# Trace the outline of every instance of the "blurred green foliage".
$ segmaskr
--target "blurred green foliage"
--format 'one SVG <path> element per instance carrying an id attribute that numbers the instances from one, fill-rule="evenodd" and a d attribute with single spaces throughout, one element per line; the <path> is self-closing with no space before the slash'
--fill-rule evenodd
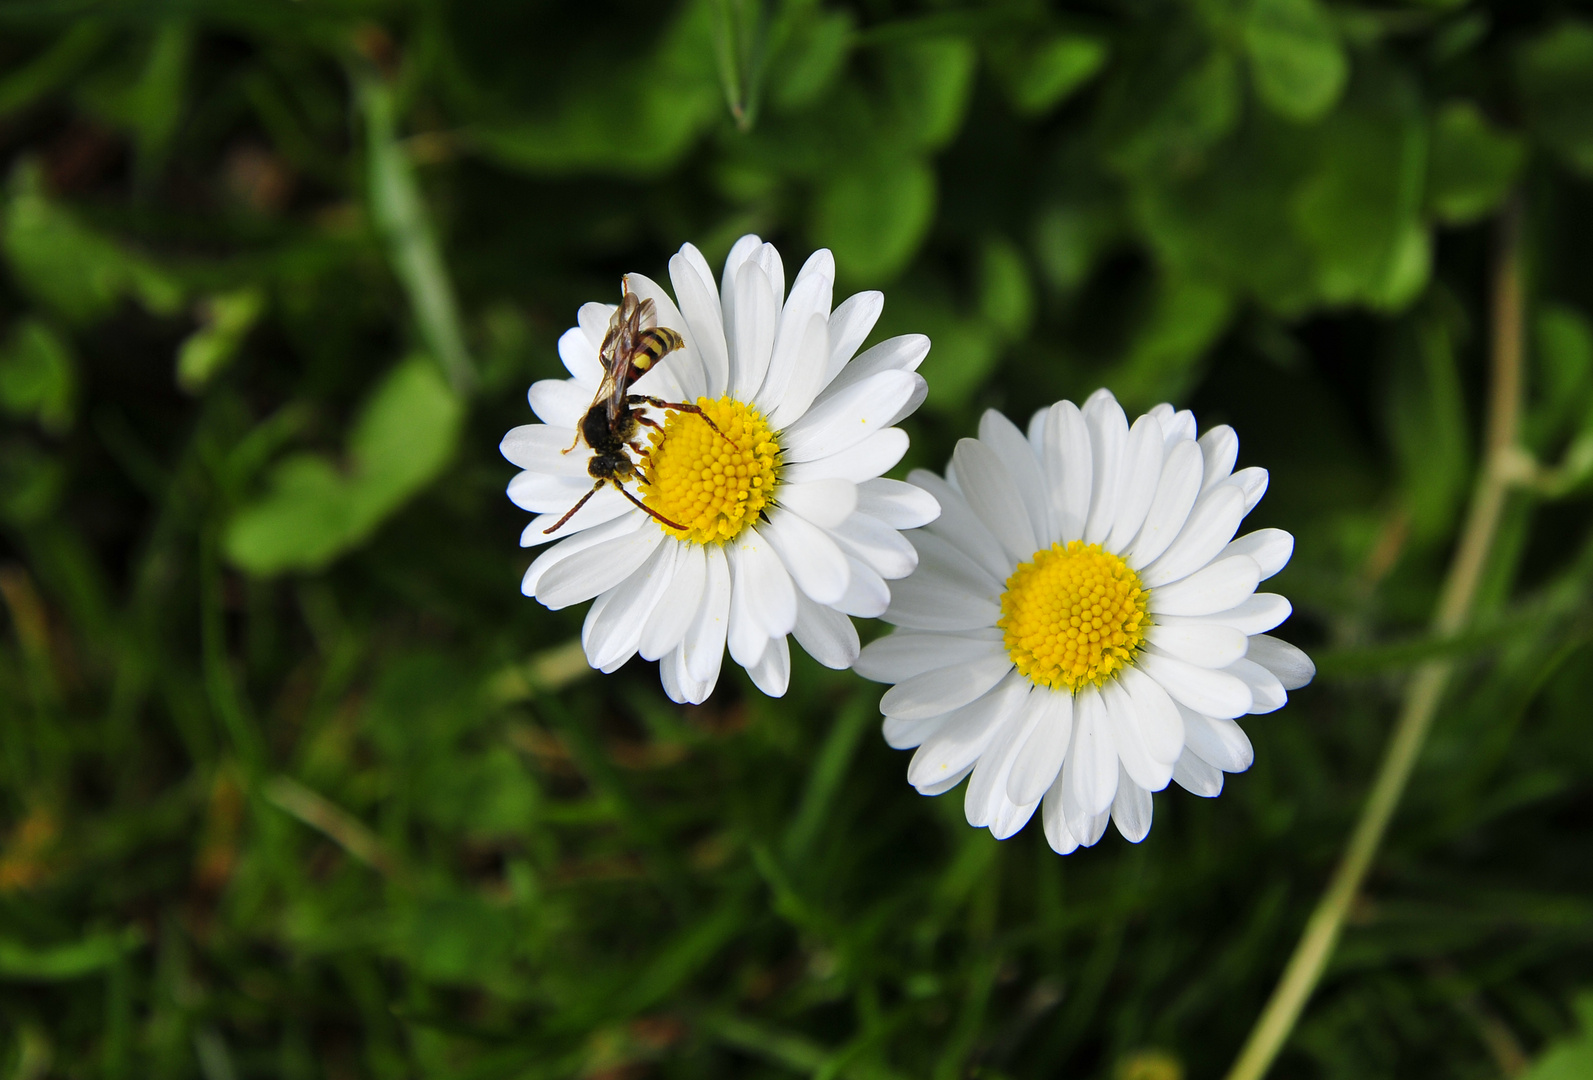
<path id="1" fill-rule="evenodd" d="M 1434 654 L 1465 659 L 1379 868 L 1277 1075 L 1445 1077 L 1585 1074 L 1588 1044 L 1572 1004 L 1593 981 L 1592 551 L 1587 498 L 1593 451 L 1593 11 L 1552 0 L 1096 0 L 1090 3 L 731 0 L 597 6 L 513 0 L 10 0 L 0 14 L 0 875 L 0 1074 L 22 1078 L 681 1077 L 1203 1077 L 1220 1075 L 1273 981 L 1357 809 L 1408 668 Z M 1149 839 L 1055 857 L 1032 828 L 1003 844 L 963 825 L 959 794 L 921 800 L 875 732 L 877 688 L 799 659 L 789 698 L 771 702 L 730 676 L 703 708 L 672 707 L 643 662 L 611 678 L 583 678 L 576 612 L 548 613 L 516 593 L 525 562 L 497 438 L 528 418 L 525 385 L 560 371 L 554 344 L 582 301 L 614 297 L 625 269 L 657 275 L 683 240 L 718 258 L 746 230 L 777 240 L 791 259 L 831 246 L 844 289 L 885 288 L 883 334 L 924 331 L 935 340 L 908 464 L 938 467 L 987 406 L 1013 415 L 1108 384 L 1134 409 L 1169 398 L 1240 430 L 1244 460 L 1274 473 L 1256 520 L 1297 534 L 1287 634 L 1320 657 L 1322 677 L 1281 713 L 1250 722 L 1258 764 L 1211 804 L 1169 790 Z M 1440 642 L 1423 631 L 1478 465 L 1494 216 L 1518 196 L 1529 228 L 1527 445 L 1542 466 L 1511 499 L 1474 631 Z"/>

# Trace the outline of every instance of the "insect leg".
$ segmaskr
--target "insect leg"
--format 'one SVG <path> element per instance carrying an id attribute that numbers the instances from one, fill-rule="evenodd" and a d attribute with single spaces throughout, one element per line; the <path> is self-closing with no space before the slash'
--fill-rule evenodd
<path id="1" fill-rule="evenodd" d="M 671 520 L 646 505 L 623 486 L 619 486 L 618 491 L 636 506 L 660 522 L 671 527 L 685 532 L 686 527 Z"/>
<path id="2" fill-rule="evenodd" d="M 600 479 L 591 490 L 584 494 L 576 504 L 556 523 L 551 527 L 544 530 L 544 535 L 550 534 L 562 526 L 573 517 L 576 512 L 580 510 L 595 493 L 602 488 L 606 481 Z"/>
<path id="3" fill-rule="evenodd" d="M 637 412 L 635 415 L 638 423 L 663 432 L 664 427 L 650 418 Z"/>
<path id="4" fill-rule="evenodd" d="M 717 426 L 699 407 L 693 404 L 682 402 L 669 402 L 659 398 L 642 395 L 629 395 L 628 399 L 631 404 L 648 404 L 657 408 L 694 414 L 700 417 L 713 431 L 732 445 L 736 445 Z"/>

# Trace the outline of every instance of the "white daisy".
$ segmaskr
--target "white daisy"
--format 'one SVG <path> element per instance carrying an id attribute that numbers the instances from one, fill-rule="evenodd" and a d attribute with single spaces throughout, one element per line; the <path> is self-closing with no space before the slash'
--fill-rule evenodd
<path id="1" fill-rule="evenodd" d="M 909 477 L 941 502 L 938 521 L 907 535 L 921 556 L 916 573 L 896 585 L 885 618 L 900 628 L 864 649 L 855 669 L 868 678 L 895 684 L 882 699 L 885 739 L 895 748 L 917 748 L 907 778 L 922 794 L 941 794 L 972 773 L 965 799 L 967 821 L 1002 838 L 1015 834 L 1040 807 L 1047 840 L 1059 854 L 1099 841 L 1109 816 L 1128 840 L 1142 840 L 1151 826 L 1152 795 L 1173 780 L 1199 796 L 1218 795 L 1224 774 L 1250 766 L 1252 746 L 1234 717 L 1276 710 L 1315 674 L 1311 660 L 1296 647 L 1265 634 L 1292 613 L 1286 598 L 1255 589 L 1284 566 L 1294 550 L 1292 535 L 1274 528 L 1233 536 L 1266 489 L 1269 474 L 1259 467 L 1233 471 L 1239 442 L 1230 426 L 1213 427 L 1197 440 L 1194 415 L 1162 404 L 1130 425 L 1114 396 L 1101 389 L 1080 409 L 1067 400 L 1035 413 L 1026 436 L 999 412 L 986 412 L 977 438 L 960 440 L 945 479 L 921 470 Z"/>
<path id="2" fill-rule="evenodd" d="M 540 515 L 522 533 L 522 547 L 558 540 L 529 566 L 521 590 L 554 610 L 594 598 L 582 638 L 590 665 L 611 672 L 636 654 L 659 660 L 663 686 L 674 701 L 702 702 L 717 682 L 725 648 L 766 694 L 783 695 L 789 680 L 788 633 L 822 664 L 843 669 L 857 659 L 859 644 L 848 615 L 878 617 L 890 603 L 887 582 L 912 572 L 917 552 L 898 530 L 922 525 L 939 514 L 935 499 L 912 485 L 880 477 L 904 455 L 909 437 L 893 425 L 921 405 L 927 388 L 916 370 L 931 346 L 924 335 L 897 336 L 853 357 L 883 309 L 880 292 L 859 293 L 831 311 L 834 264 L 829 250 L 819 250 L 802 267 L 786 296 L 784 269 L 775 247 L 746 235 L 731 249 L 718 287 L 703 256 L 689 243 L 669 262 L 676 300 L 644 275 L 628 274 L 625 287 L 650 307 L 656 325 L 677 331 L 684 343 L 636 381 L 631 393 L 698 405 L 703 414 L 648 407 L 648 445 L 631 448 L 640 474 L 626 485 L 665 525 L 608 484 L 552 534 L 545 533 L 593 486 L 587 445 L 567 452 L 605 374 L 598 354 L 616 306 L 586 303 L 558 348 L 572 379 L 539 381 L 530 388 L 530 405 L 543 423 L 517 427 L 504 438 L 500 449 L 521 471 L 507 490 L 515 504 Z"/>

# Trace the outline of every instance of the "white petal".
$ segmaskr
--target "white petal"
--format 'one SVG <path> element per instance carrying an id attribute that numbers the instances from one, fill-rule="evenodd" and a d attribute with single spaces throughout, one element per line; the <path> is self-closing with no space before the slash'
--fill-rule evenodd
<path id="1" fill-rule="evenodd" d="M 958 485 L 975 517 L 983 523 L 1001 544 L 1007 559 L 1014 564 L 1032 559 L 1039 546 L 1028 512 L 1015 483 L 996 453 L 977 439 L 960 439 L 954 453 L 952 466 Z"/>
<path id="2" fill-rule="evenodd" d="M 1204 465 L 1202 485 L 1203 493 L 1231 475 L 1238 454 L 1238 439 L 1233 429 L 1227 425 L 1220 425 L 1211 429 L 1199 438 L 1198 443 L 1203 453 Z"/>
<path id="3" fill-rule="evenodd" d="M 918 786 L 916 790 L 921 796 L 937 796 L 953 789 L 972 772 L 975 764 L 971 763 L 958 772 L 944 776 L 938 780 Z"/>
<path id="4" fill-rule="evenodd" d="M 746 670 L 754 683 L 762 692 L 771 697 L 783 697 L 789 685 L 790 667 L 788 639 L 783 635 L 771 639 L 758 662 Z"/>
<path id="5" fill-rule="evenodd" d="M 1002 582 L 992 576 L 960 548 L 935 533 L 922 529 L 909 532 L 904 535 L 918 553 L 919 575 L 946 579 L 976 594 L 994 598 L 999 596 L 1003 588 Z"/>
<path id="6" fill-rule="evenodd" d="M 1203 761 L 1225 772 L 1242 772 L 1250 767 L 1254 759 L 1253 747 L 1247 735 L 1234 720 L 1214 718 L 1180 707 L 1185 726 L 1187 746 Z"/>
<path id="7" fill-rule="evenodd" d="M 836 275 L 834 259 L 831 250 L 821 247 L 812 253 L 800 269 L 792 285 L 793 292 L 800 285 L 809 278 L 816 276 L 822 277 L 833 283 Z M 827 316 L 830 310 L 830 304 L 827 299 L 822 309 Z"/>
<path id="8" fill-rule="evenodd" d="M 849 582 L 846 593 L 833 607 L 848 615 L 866 618 L 877 618 L 884 614 L 890 604 L 891 592 L 883 578 L 870 567 L 858 560 L 848 556 Z"/>
<path id="9" fill-rule="evenodd" d="M 672 540 L 667 542 L 678 548 L 673 576 L 667 591 L 654 608 L 642 632 L 637 651 L 647 660 L 659 659 L 675 650 L 685 638 L 702 604 L 707 585 L 707 561 L 704 546 Z"/>
<path id="10" fill-rule="evenodd" d="M 638 511 L 632 516 L 616 519 L 560 541 L 537 557 L 528 569 L 522 581 L 523 595 L 534 596 L 544 574 L 554 566 L 578 553 L 618 537 L 637 531 L 649 519 Z"/>
<path id="11" fill-rule="evenodd" d="M 770 638 L 783 637 L 794 628 L 796 613 L 796 596 L 793 580 L 774 547 L 756 526 L 748 526 L 733 543 L 735 549 L 736 589 L 746 591 L 747 611 Z"/>
<path id="12" fill-rule="evenodd" d="M 1137 664 L 1147 675 L 1156 680 L 1173 699 L 1195 711 L 1214 716 L 1230 718 L 1246 714 L 1252 705 L 1251 692 L 1245 682 L 1232 674 L 1198 667 L 1145 649 L 1138 655 Z"/>
<path id="13" fill-rule="evenodd" d="M 823 316 L 815 314 L 810 317 L 797 338 L 796 345 L 786 346 L 783 339 L 777 339 L 770 377 L 759 396 L 761 403 L 773 403 L 766 414 L 771 428 L 777 431 L 789 426 L 806 413 L 821 390 L 824 357 L 828 347 L 828 328 Z M 772 385 L 776 374 L 786 379 L 783 386 Z"/>
<path id="14" fill-rule="evenodd" d="M 1263 714 L 1275 711 L 1287 703 L 1287 695 L 1280 681 L 1271 671 L 1250 659 L 1240 659 L 1225 667 L 1224 671 L 1242 680 L 1249 688 L 1252 698 L 1252 704 L 1248 712 L 1255 714 Z"/>
<path id="15" fill-rule="evenodd" d="M 877 344 L 845 365 L 827 384 L 814 403 L 820 404 L 846 392 L 849 388 L 870 377 L 884 371 L 915 372 L 930 350 L 930 340 L 922 334 L 910 334 L 890 338 Z"/>
<path id="16" fill-rule="evenodd" d="M 1079 409 L 1071 401 L 1060 401 L 1049 410 L 1045 430 L 1045 451 L 1042 461 L 1050 486 L 1058 539 L 1065 544 L 1082 537 L 1089 514 L 1093 483 L 1093 456 L 1089 429 Z"/>
<path id="17" fill-rule="evenodd" d="M 1111 734 L 1111 740 L 1122 766 L 1134 781 L 1149 790 L 1162 790 L 1171 779 L 1172 761 L 1162 762 L 1152 757 L 1144 737 L 1145 724 L 1140 720 L 1138 705 L 1118 680 L 1110 680 L 1101 686 L 1099 693 Z"/>
<path id="18" fill-rule="evenodd" d="M 745 668 L 750 668 L 760 660 L 769 643 L 769 636 L 753 613 L 750 601 L 750 589 L 744 586 L 745 572 L 738 551 L 733 547 L 727 552 L 732 575 L 732 590 L 729 605 L 728 629 L 726 642 L 731 658 Z"/>
<path id="19" fill-rule="evenodd" d="M 1064 762 L 1064 807 L 1069 831 L 1086 843 L 1092 830 L 1092 819 L 1109 809 L 1114 797 L 1119 772 L 1117 752 L 1101 696 L 1094 687 L 1087 687 L 1074 698 L 1074 723 L 1072 740 Z"/>
<path id="20" fill-rule="evenodd" d="M 1286 690 L 1294 690 L 1306 685 L 1314 678 L 1316 671 L 1314 663 L 1302 650 L 1289 643 L 1265 634 L 1258 634 L 1250 638 L 1247 658 L 1272 672 Z"/>
<path id="21" fill-rule="evenodd" d="M 824 666 L 838 670 L 843 670 L 853 665 L 859 657 L 860 643 L 855 627 L 847 616 L 833 608 L 817 604 L 803 595 L 799 595 L 797 615 L 793 635 L 806 652 Z"/>
<path id="22" fill-rule="evenodd" d="M 843 452 L 877 432 L 888 429 L 897 410 L 911 395 L 922 379 L 913 372 L 886 371 L 877 374 L 818 404 L 779 437 L 786 461 L 808 462 Z"/>
<path id="23" fill-rule="evenodd" d="M 777 430 L 802 414 L 822 386 L 828 363 L 828 338 L 827 323 L 830 310 L 832 277 L 820 273 L 808 272 L 800 275 L 781 311 L 768 374 L 755 399 L 771 418 L 782 407 L 792 405 L 796 409 L 773 427 Z M 787 394 L 794 385 L 800 388 L 801 402 L 787 401 Z M 803 376 L 797 377 L 798 368 L 805 370 Z"/>
<path id="24" fill-rule="evenodd" d="M 1070 693 L 1038 688 L 1031 694 L 1029 706 L 1036 711 L 1037 720 L 1012 765 L 1006 788 L 1007 798 L 1017 805 L 1028 805 L 1039 801 L 1060 775 L 1065 755 L 1071 739 L 1073 719 L 1073 699 Z"/>
<path id="25" fill-rule="evenodd" d="M 573 433 L 590 406 L 593 393 L 571 379 L 547 379 L 533 383 L 528 392 L 528 401 L 534 413 L 546 424 Z"/>
<path id="26" fill-rule="evenodd" d="M 600 385 L 604 374 L 598 353 L 598 346 L 593 343 L 581 328 L 575 327 L 565 332 L 558 341 L 558 350 L 562 362 L 576 383 L 588 392 L 588 396 L 595 393 Z"/>
<path id="27" fill-rule="evenodd" d="M 1294 547 L 1294 537 L 1282 529 L 1267 528 L 1248 533 L 1235 539 L 1224 548 L 1220 557 L 1238 554 L 1247 555 L 1255 559 L 1261 570 L 1261 580 L 1266 580 L 1283 569 L 1292 555 Z"/>
<path id="28" fill-rule="evenodd" d="M 598 631 L 600 638 L 599 644 L 606 644 L 606 638 L 602 636 L 604 632 L 599 626 L 609 605 L 614 601 L 620 590 L 616 588 L 601 594 L 595 598 L 589 608 L 583 624 L 581 639 L 583 651 L 587 658 L 588 665 L 596 670 L 603 670 L 598 663 L 594 662 L 591 641 L 594 630 Z M 616 665 L 607 674 L 621 665 Z"/>
<path id="29" fill-rule="evenodd" d="M 561 476 L 527 470 L 519 473 L 511 480 L 507 490 L 508 498 L 519 508 L 538 514 L 566 511 L 592 490 L 594 481 L 588 476 Z M 529 538 L 533 544 L 537 541 L 534 535 Z"/>
<path id="30" fill-rule="evenodd" d="M 581 306 L 578 310 L 578 325 L 593 351 L 593 357 L 597 357 L 618 305 L 590 302 Z"/>
<path id="31" fill-rule="evenodd" d="M 827 479 L 798 484 L 782 483 L 776 491 L 776 500 L 782 506 L 800 515 L 816 525 L 828 528 L 838 525 L 858 508 L 860 495 L 859 486 L 850 480 Z"/>
<path id="32" fill-rule="evenodd" d="M 899 630 L 871 642 L 863 649 L 853 668 L 861 677 L 881 682 L 900 682 L 936 668 L 959 663 L 978 657 L 996 657 L 1005 655 L 1001 630 L 993 628 L 961 635 L 915 633 Z"/>
<path id="33" fill-rule="evenodd" d="M 784 483 L 802 483 L 825 479 L 843 479 L 858 483 L 877 477 L 897 464 L 908 448 L 909 437 L 902 429 L 893 427 L 878 431 L 842 452 L 817 460 L 787 464 L 784 474 Z"/>
<path id="34" fill-rule="evenodd" d="M 884 717 L 882 725 L 882 734 L 888 745 L 895 749 L 915 749 L 935 733 L 941 729 L 954 714 L 948 713 L 943 716 L 922 720 L 904 720 L 900 718 Z"/>
<path id="35" fill-rule="evenodd" d="M 721 397 L 729 388 L 729 363 L 720 298 L 715 288 L 712 273 L 699 251 L 692 244 L 685 244 L 670 261 L 670 273 L 682 314 L 704 371 L 707 397 Z"/>
<path id="36" fill-rule="evenodd" d="M 766 413 L 772 413 L 781 403 L 799 366 L 812 368 L 811 375 L 801 380 L 812 385 L 812 394 L 816 394 L 822 385 L 828 362 L 828 344 L 827 323 L 831 305 L 832 277 L 805 267 L 781 308 L 769 370 L 756 398 Z M 819 338 L 811 341 L 813 352 L 803 348 L 815 319 L 819 328 Z M 810 394 L 795 415 L 799 415 L 811 398 Z"/>
<path id="37" fill-rule="evenodd" d="M 732 579 L 727 559 L 721 545 L 704 546 L 706 570 L 703 598 L 681 647 L 683 659 L 692 678 L 712 688 L 717 680 L 726 646 L 732 591 Z"/>
<path id="38" fill-rule="evenodd" d="M 1081 411 L 1090 435 L 1092 462 L 1092 494 L 1089 515 L 1082 538 L 1088 543 L 1101 543 L 1108 537 L 1115 522 L 1120 473 L 1128 432 L 1127 419 L 1121 407 L 1109 392 L 1102 390 L 1092 395 Z"/>
<path id="39" fill-rule="evenodd" d="M 587 460 L 585 455 L 565 452 L 574 441 L 575 429 L 542 424 L 528 424 L 512 428 L 500 441 L 500 453 L 518 468 L 559 475 L 584 476 L 591 479 L 586 472 Z"/>
<path id="40" fill-rule="evenodd" d="M 736 277 L 742 265 L 755 256 L 763 245 L 763 240 L 754 234 L 748 234 L 739 238 L 729 251 L 720 276 L 721 303 L 724 311 L 728 338 L 730 334 L 729 328 L 734 309 L 734 292 Z"/>
<path id="41" fill-rule="evenodd" d="M 592 667 L 611 673 L 636 654 L 645 625 L 673 580 L 681 543 L 665 538 L 636 570 L 606 595 L 607 601 L 600 614 L 595 604 L 583 628 L 583 645 Z"/>
<path id="42" fill-rule="evenodd" d="M 641 300 L 651 300 L 655 308 L 655 325 L 675 330 L 680 333 L 685 343 L 684 348 L 671 353 L 661 362 L 670 369 L 681 390 L 681 396 L 670 400 L 694 401 L 707 392 L 706 376 L 691 327 L 667 292 L 649 277 L 636 273 L 628 273 L 626 280 L 632 292 Z"/>
<path id="43" fill-rule="evenodd" d="M 915 470 L 909 474 L 910 482 L 928 491 L 941 507 L 941 515 L 925 528 L 925 532 L 943 539 L 965 553 L 996 582 L 1003 582 L 1014 572 L 1015 564 L 1007 556 L 1000 543 L 986 526 L 974 514 L 963 495 L 944 479 L 926 470 Z"/>
<path id="44" fill-rule="evenodd" d="M 1196 504 L 1181 532 L 1164 554 L 1140 572 L 1141 581 L 1146 587 L 1155 588 L 1176 582 L 1209 564 L 1233 537 L 1245 513 L 1242 492 L 1230 485 L 1221 485 L 1200 499 Z"/>
<path id="45" fill-rule="evenodd" d="M 1170 449 L 1174 444 L 1185 441 L 1194 441 L 1197 437 L 1197 427 L 1193 413 L 1186 409 L 1171 413 L 1171 406 L 1167 406 L 1170 415 L 1159 417 L 1162 422 L 1167 445 Z"/>
<path id="46" fill-rule="evenodd" d="M 994 806 L 987 826 L 995 839 L 1004 840 L 1014 835 L 1023 828 L 1032 817 L 1040 804 L 1039 799 L 1027 804 L 1017 805 L 1003 795 L 994 801 Z"/>
<path id="47" fill-rule="evenodd" d="M 1121 672 L 1119 681 L 1133 703 L 1140 733 L 1146 751 L 1154 762 L 1170 765 L 1181 754 L 1185 740 L 1184 724 L 1178 706 L 1155 680 L 1136 668 L 1128 668 Z"/>
<path id="48" fill-rule="evenodd" d="M 846 591 L 849 581 L 848 557 L 825 531 L 797 514 L 777 509 L 766 522 L 759 525 L 759 531 L 773 547 L 799 589 L 818 604 L 829 605 L 839 601 Z"/>
<path id="49" fill-rule="evenodd" d="M 735 273 L 733 308 L 727 303 L 726 333 L 731 357 L 731 395 L 741 401 L 752 401 L 767 373 L 778 320 L 779 302 L 769 277 L 757 261 L 748 258 Z"/>
<path id="50" fill-rule="evenodd" d="M 827 367 L 826 383 L 835 378 L 853 357 L 876 323 L 883 308 L 883 294 L 876 291 L 867 291 L 852 295 L 833 310 L 829 320 L 830 354 Z"/>
<path id="51" fill-rule="evenodd" d="M 769 243 L 763 243 L 752 255 L 770 283 L 778 307 L 780 302 L 785 295 L 785 279 L 782 259 L 776 247 Z"/>
<path id="52" fill-rule="evenodd" d="M 979 441 L 995 453 L 1014 485 L 1028 514 L 1036 544 L 1030 555 L 1053 535 L 1048 487 L 1038 458 L 1027 440 L 1014 424 L 998 411 L 990 409 L 983 414 L 979 426 Z"/>
<path id="53" fill-rule="evenodd" d="M 1051 410 L 1049 406 L 1035 411 L 1031 416 L 1025 435 L 1035 456 L 1037 461 L 1042 462 L 1042 472 L 1044 472 L 1043 464 L 1046 453 L 1045 433 Z"/>
<path id="54" fill-rule="evenodd" d="M 1011 676 L 988 694 L 951 714 L 944 726 L 919 747 L 908 767 L 908 782 L 921 790 L 926 786 L 966 772 L 990 743 L 1002 723 L 1015 713 L 1027 696 L 1030 684 L 1020 676 Z"/>
<path id="55" fill-rule="evenodd" d="M 1237 487 L 1243 492 L 1245 500 L 1245 512 L 1249 513 L 1259 502 L 1267 490 L 1269 475 L 1266 469 L 1258 467 L 1251 467 L 1236 471 L 1226 482 Z"/>
<path id="56" fill-rule="evenodd" d="M 1222 668 L 1245 656 L 1247 637 L 1243 632 L 1212 621 L 1191 619 L 1151 625 L 1144 638 L 1165 653 L 1200 667 Z"/>
<path id="57" fill-rule="evenodd" d="M 898 683 L 885 693 L 880 702 L 880 709 L 885 715 L 921 719 L 943 714 L 961 707 L 982 696 L 1000 682 L 1013 667 L 1011 659 L 1004 654 L 977 656 L 969 660 L 927 671 Z"/>
<path id="58" fill-rule="evenodd" d="M 956 632 L 994 626 L 1000 615 L 999 605 L 990 598 L 973 594 L 942 582 L 922 581 L 919 574 L 893 584 L 890 590 L 890 604 L 884 614 L 885 621 L 912 629 Z"/>
<path id="59" fill-rule="evenodd" d="M 617 519 L 631 519 L 635 517 L 647 521 L 652 520 L 609 485 L 599 490 L 576 512 L 565 521 L 563 525 L 551 532 L 547 532 L 569 512 L 568 507 L 540 514 L 527 525 L 521 534 L 521 547 L 529 547 L 558 540 L 583 532 Z M 577 500 L 571 500 L 570 507 L 575 506 Z M 639 527 L 639 522 L 632 527 Z"/>
<path id="60" fill-rule="evenodd" d="M 717 680 L 717 667 L 712 681 L 701 681 L 694 678 L 689 671 L 682 646 L 678 646 L 659 661 L 660 679 L 666 693 L 672 701 L 684 704 L 699 704 L 706 700 L 711 693 Z"/>
<path id="61" fill-rule="evenodd" d="M 854 514 L 829 531 L 829 536 L 835 540 L 847 554 L 864 562 L 886 579 L 892 580 L 909 575 L 918 564 L 918 555 L 909 540 L 898 531 L 867 515 Z"/>
<path id="62" fill-rule="evenodd" d="M 965 816 L 969 824 L 978 827 L 993 826 L 1006 801 L 1005 792 L 1013 763 L 1037 720 L 1034 693 L 1031 689 L 1014 712 L 1003 721 L 977 763 L 965 793 Z"/>
<path id="63" fill-rule="evenodd" d="M 1235 556 L 1217 561 L 1175 583 L 1150 590 L 1148 608 L 1152 614 L 1192 616 L 1208 615 L 1233 608 L 1252 595 L 1260 576 L 1259 568 L 1249 556 Z"/>
<path id="64" fill-rule="evenodd" d="M 1048 842 L 1054 851 L 1062 855 L 1069 854 L 1080 846 L 1067 828 L 1063 808 L 1063 774 L 1059 774 L 1043 798 L 1041 812 L 1044 831 Z"/>
<path id="65" fill-rule="evenodd" d="M 1147 836 L 1152 823 L 1153 803 L 1151 792 L 1136 783 L 1124 771 L 1119 780 L 1117 792 L 1111 810 L 1112 821 L 1125 839 L 1132 843 L 1139 843 Z"/>
<path id="66" fill-rule="evenodd" d="M 1174 767 L 1173 780 L 1191 793 L 1201 797 L 1210 798 L 1219 795 L 1223 786 L 1223 773 L 1215 767 L 1204 761 L 1191 750 L 1186 750 Z"/>
<path id="67" fill-rule="evenodd" d="M 855 487 L 856 510 L 876 518 L 893 528 L 906 530 L 920 527 L 935 520 L 941 513 L 940 505 L 933 495 L 914 484 L 881 477 L 865 481 Z"/>
<path id="68" fill-rule="evenodd" d="M 1230 610 L 1199 617 L 1158 616 L 1157 623 L 1164 626 L 1198 626 L 1219 625 L 1237 630 L 1246 635 L 1260 634 L 1274 628 L 1287 619 L 1293 610 L 1287 599 L 1278 594 L 1256 593 Z"/>
<path id="69" fill-rule="evenodd" d="M 1116 500 L 1117 508 L 1111 531 L 1103 545 L 1109 552 L 1122 552 L 1135 539 L 1146 520 L 1149 509 L 1157 492 L 1163 464 L 1164 448 L 1161 426 L 1153 416 L 1140 416 L 1129 430 L 1119 474 Z"/>
<path id="70" fill-rule="evenodd" d="M 633 572 L 665 537 L 661 530 L 641 528 L 578 551 L 547 569 L 536 586 L 536 598 L 551 610 L 557 610 L 589 599 L 617 585 Z"/>
<path id="71" fill-rule="evenodd" d="M 1130 566 L 1137 570 L 1151 563 L 1165 552 L 1182 530 L 1199 493 L 1203 464 L 1200 450 L 1193 441 L 1185 441 L 1175 445 L 1169 452 L 1163 466 L 1157 489 L 1141 531 L 1125 556 Z"/>

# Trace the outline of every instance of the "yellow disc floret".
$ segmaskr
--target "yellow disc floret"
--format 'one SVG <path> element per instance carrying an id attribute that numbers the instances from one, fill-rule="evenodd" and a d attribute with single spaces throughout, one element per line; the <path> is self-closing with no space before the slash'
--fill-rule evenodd
<path id="1" fill-rule="evenodd" d="M 660 524 L 671 535 L 701 544 L 722 542 L 736 537 L 769 504 L 778 480 L 780 449 L 765 419 L 756 408 L 727 396 L 717 399 L 699 398 L 696 403 L 723 436 L 693 413 L 669 411 L 662 431 L 652 430 L 641 490 L 646 507 L 683 526 L 683 530 Z"/>
<path id="2" fill-rule="evenodd" d="M 1134 571 L 1122 559 L 1103 550 L 1099 545 L 1076 540 L 1037 551 L 1031 561 L 1020 564 L 1007 580 L 997 625 L 1004 630 L 1005 646 L 1019 671 L 1037 685 L 1077 692 L 1084 684 L 1100 685 L 1132 661 L 1149 624 L 1146 593 Z"/>

